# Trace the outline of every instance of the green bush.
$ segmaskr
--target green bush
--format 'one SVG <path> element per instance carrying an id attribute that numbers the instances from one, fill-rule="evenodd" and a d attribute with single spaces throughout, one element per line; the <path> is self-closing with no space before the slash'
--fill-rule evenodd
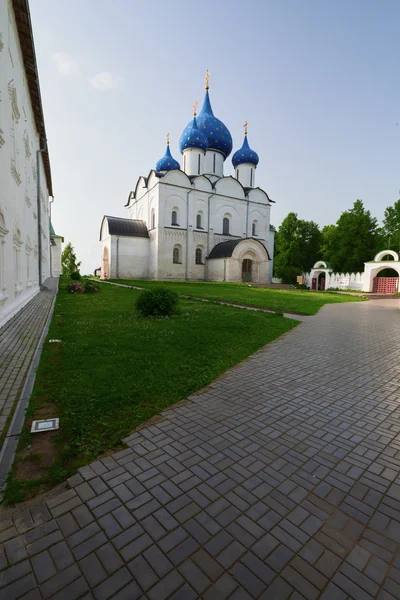
<path id="1" fill-rule="evenodd" d="M 157 288 L 159 289 L 145 290 L 141 293 L 136 302 L 136 308 L 140 315 L 144 317 L 153 316 L 170 316 L 174 314 L 177 314 L 179 305 L 179 296 L 174 292 L 166 288 Z"/>
<path id="2" fill-rule="evenodd" d="M 86 281 L 84 284 L 84 289 L 85 293 L 94 293 L 99 291 L 99 288 L 93 283 L 89 281 Z"/>
<path id="3" fill-rule="evenodd" d="M 292 285 L 296 284 L 297 280 L 297 276 L 301 275 L 301 270 L 296 267 L 285 267 L 282 271 L 281 275 L 282 283 L 287 284 L 292 284 Z"/>
<path id="4" fill-rule="evenodd" d="M 70 276 L 72 280 L 79 280 L 81 279 L 81 275 L 79 271 L 80 270 L 76 270 L 76 271 L 71 272 Z"/>

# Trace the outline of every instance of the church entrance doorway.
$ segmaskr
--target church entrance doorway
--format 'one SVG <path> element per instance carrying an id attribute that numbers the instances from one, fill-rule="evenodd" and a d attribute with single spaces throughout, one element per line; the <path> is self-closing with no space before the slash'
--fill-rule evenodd
<path id="1" fill-rule="evenodd" d="M 318 290 L 325 290 L 325 286 L 326 278 L 325 273 L 320 273 L 320 274 L 318 277 Z"/>
<path id="2" fill-rule="evenodd" d="M 104 248 L 103 257 L 103 264 L 102 275 L 102 279 L 108 279 L 109 277 L 109 255 L 108 248 L 106 247 Z"/>
<path id="3" fill-rule="evenodd" d="M 250 259 L 244 259 L 242 263 L 242 278 L 243 282 L 251 282 L 252 280 L 252 265 L 253 261 Z"/>

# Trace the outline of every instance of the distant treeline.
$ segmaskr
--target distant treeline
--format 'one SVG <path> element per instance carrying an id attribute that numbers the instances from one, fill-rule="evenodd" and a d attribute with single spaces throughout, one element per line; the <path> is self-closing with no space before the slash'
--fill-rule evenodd
<path id="1" fill-rule="evenodd" d="M 351 209 L 342 213 L 336 224 L 328 225 L 320 229 L 317 223 L 299 219 L 296 213 L 292 212 L 287 215 L 276 233 L 275 242 L 274 275 L 281 278 L 286 282 L 295 282 L 298 274 L 309 271 L 317 260 L 324 260 L 330 263 L 334 272 L 345 273 L 363 272 L 365 261 L 373 260 L 375 254 L 381 250 L 388 249 L 400 252 L 400 200 L 385 209 L 383 223 L 380 227 L 376 218 L 371 215 L 370 211 L 365 209 L 362 200 L 357 200 Z"/>

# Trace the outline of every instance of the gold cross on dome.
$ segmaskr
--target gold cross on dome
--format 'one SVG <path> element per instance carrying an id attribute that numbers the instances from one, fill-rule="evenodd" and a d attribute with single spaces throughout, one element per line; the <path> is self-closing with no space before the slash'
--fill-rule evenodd
<path id="1" fill-rule="evenodd" d="M 248 124 L 249 124 L 247 120 L 246 120 L 243 126 L 244 128 L 244 135 L 247 135 L 247 130 Z"/>
<path id="2" fill-rule="evenodd" d="M 196 111 L 198 103 L 197 99 L 196 101 L 195 99 L 192 109 L 193 107 L 193 113 L 195 117 L 196 115 Z"/>
<path id="3" fill-rule="evenodd" d="M 206 85 L 205 88 L 208 89 L 209 89 L 209 83 L 210 73 L 207 69 L 206 71 L 205 80 Z"/>
<path id="4" fill-rule="evenodd" d="M 168 146 L 170 142 L 170 133 L 169 131 L 166 135 L 166 140 Z"/>

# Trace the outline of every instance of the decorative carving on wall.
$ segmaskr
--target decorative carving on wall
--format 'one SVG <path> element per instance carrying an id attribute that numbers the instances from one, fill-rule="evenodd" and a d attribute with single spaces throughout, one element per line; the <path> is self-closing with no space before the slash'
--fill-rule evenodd
<path id="1" fill-rule="evenodd" d="M 30 158 L 31 157 L 30 144 L 29 135 L 27 131 L 25 129 L 25 132 L 23 138 L 25 150 L 25 154 L 26 158 Z"/>
<path id="2" fill-rule="evenodd" d="M 2 129 L 0 127 L 0 148 L 5 144 L 4 133 Z"/>
<path id="3" fill-rule="evenodd" d="M 20 247 L 24 244 L 23 243 L 21 235 L 21 232 L 18 226 L 16 226 L 15 225 L 13 238 L 14 246 L 19 247 Z"/>
<path id="4" fill-rule="evenodd" d="M 0 52 L 2 52 L 4 47 L 3 36 L 2 32 L 1 34 L 0 32 Z"/>
<path id="5" fill-rule="evenodd" d="M 32 203 L 28 194 L 25 194 L 25 201 L 28 207 L 30 207 Z"/>
<path id="6" fill-rule="evenodd" d="M 14 80 L 12 78 L 8 84 L 8 89 L 12 110 L 13 119 L 17 122 L 19 121 L 21 115 L 20 112 L 18 105 L 17 92 L 16 88 L 14 84 Z"/>
<path id="7" fill-rule="evenodd" d="M 32 251 L 32 247 L 30 237 L 31 236 L 27 235 L 25 246 L 25 249 L 27 254 L 31 254 Z"/>
<path id="8" fill-rule="evenodd" d="M 17 184 L 18 185 L 20 185 L 22 181 L 21 176 L 16 167 L 16 164 L 15 159 L 11 158 L 10 170 L 13 177 Z"/>
<path id="9" fill-rule="evenodd" d="M 33 163 L 32 165 L 32 170 L 33 178 L 35 182 L 37 181 L 37 177 L 35 165 Z"/>
<path id="10" fill-rule="evenodd" d="M 4 236 L 8 234 L 9 230 L 6 228 L 5 219 L 3 214 L 0 210 L 0 236 Z"/>

